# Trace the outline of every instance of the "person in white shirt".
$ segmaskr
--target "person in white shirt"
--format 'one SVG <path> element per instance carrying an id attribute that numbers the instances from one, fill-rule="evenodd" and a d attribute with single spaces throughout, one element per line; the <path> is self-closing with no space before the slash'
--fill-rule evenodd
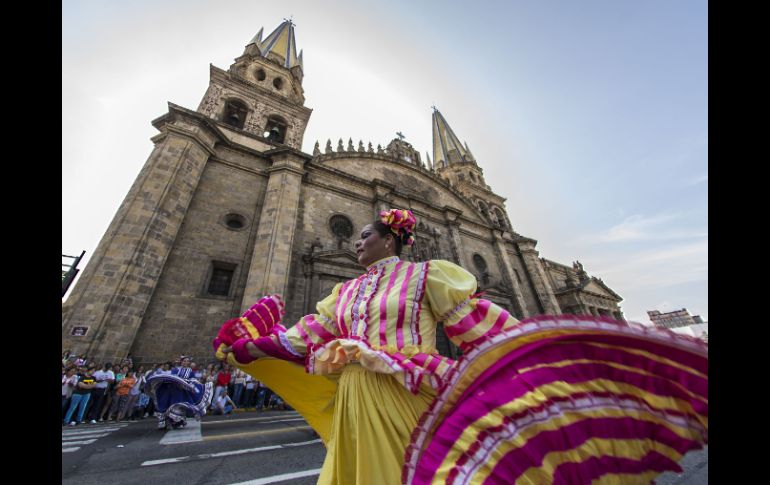
<path id="1" fill-rule="evenodd" d="M 96 419 L 99 418 L 105 398 L 111 383 L 115 382 L 115 375 L 112 370 L 112 363 L 105 363 L 102 367 L 102 369 L 94 373 L 96 384 L 92 392 L 91 400 L 93 404 L 90 407 L 88 414 L 88 418 L 92 424 L 97 423 Z"/>
<path id="2" fill-rule="evenodd" d="M 232 410 L 238 408 L 228 395 L 226 389 L 224 389 L 216 400 L 214 405 L 213 414 L 221 414 L 226 415 L 232 412 Z"/>
<path id="3" fill-rule="evenodd" d="M 71 398 L 72 393 L 78 380 L 76 373 L 77 369 L 76 367 L 71 367 L 66 370 L 66 374 L 62 376 L 62 418 L 63 418 Z"/>

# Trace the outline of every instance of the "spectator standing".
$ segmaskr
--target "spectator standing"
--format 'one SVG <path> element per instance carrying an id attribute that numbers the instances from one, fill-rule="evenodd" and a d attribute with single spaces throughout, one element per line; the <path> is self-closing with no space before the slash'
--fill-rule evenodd
<path id="1" fill-rule="evenodd" d="M 62 377 L 62 420 L 71 398 L 72 393 L 76 386 L 78 378 L 76 374 L 76 367 L 70 367 L 66 369 L 65 373 Z"/>
<path id="2" fill-rule="evenodd" d="M 124 408 L 119 412 L 118 421 L 122 420 L 123 418 L 127 416 L 132 420 L 134 420 L 134 407 L 141 393 L 141 389 L 145 382 L 145 377 L 141 370 L 140 366 L 140 371 L 134 372 L 135 382 L 128 393 L 128 398 Z"/>
<path id="3" fill-rule="evenodd" d="M 96 384 L 92 392 L 91 397 L 92 404 L 88 413 L 88 418 L 92 424 L 95 424 L 97 419 L 101 420 L 100 416 L 105 399 L 111 385 L 115 380 L 115 375 L 112 370 L 112 364 L 108 362 L 103 365 L 101 369 L 97 371 L 93 374 L 96 382 Z"/>
<path id="4" fill-rule="evenodd" d="M 117 390 L 120 384 L 127 374 L 128 372 L 128 366 L 121 366 L 115 376 L 115 380 L 112 392 L 110 394 L 110 402 L 109 406 L 105 420 L 109 420 L 114 419 L 117 415 L 119 403 L 119 397 L 117 394 Z"/>
<path id="5" fill-rule="evenodd" d="M 137 380 L 133 371 L 128 371 L 126 375 L 118 385 L 116 392 L 118 399 L 116 422 L 120 422 L 124 416 L 126 412 L 129 400 L 129 395 L 132 388 L 136 384 Z"/>
<path id="6" fill-rule="evenodd" d="M 245 373 L 245 394 L 243 407 L 247 408 L 254 407 L 253 403 L 255 395 L 254 396 L 255 381 L 250 374 Z"/>
<path id="7" fill-rule="evenodd" d="M 70 405 L 64 419 L 64 423 L 69 422 L 70 427 L 82 423 L 86 407 L 90 398 L 92 389 L 95 387 L 95 380 L 90 369 L 84 368 L 80 372 L 77 377 L 78 381 L 72 393 L 71 398 Z M 70 421 L 76 409 L 78 409 L 77 419 Z"/>
<path id="8" fill-rule="evenodd" d="M 245 384 L 245 373 L 237 368 L 233 374 L 233 388 L 234 390 L 232 399 L 236 404 L 238 406 L 242 406 L 242 396 Z"/>

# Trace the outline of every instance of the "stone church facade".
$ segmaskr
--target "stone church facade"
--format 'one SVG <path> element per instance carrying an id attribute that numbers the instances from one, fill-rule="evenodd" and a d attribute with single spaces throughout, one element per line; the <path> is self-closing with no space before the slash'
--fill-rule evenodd
<path id="1" fill-rule="evenodd" d="M 312 154 L 301 152 L 304 133 L 312 110 L 304 106 L 302 51 L 297 56 L 293 25 L 287 20 L 263 40 L 261 29 L 227 71 L 210 66 L 210 85 L 196 111 L 169 103 L 168 112 L 152 122 L 159 132 L 153 139 L 154 148 L 62 309 L 62 347 L 103 362 L 131 355 L 135 362 L 158 362 L 186 352 L 201 362 L 212 360 L 210 343 L 222 322 L 238 315 L 263 294 L 276 292 L 284 295 L 287 305 L 287 327 L 310 311 L 338 282 L 361 275 L 352 246 L 363 226 L 373 221 L 380 210 L 394 207 L 411 209 L 418 220 L 415 245 L 401 256 L 409 260 L 444 259 L 453 261 L 475 274 L 485 295 L 519 318 L 540 314 L 575 313 L 624 318 L 618 305 L 622 299 L 599 279 L 589 276 L 578 261 L 569 266 L 539 257 L 537 241 L 514 232 L 506 212 L 503 198 L 493 192 L 467 145 L 461 143 L 439 111 L 433 113 L 433 151 L 423 161 L 418 151 L 400 137 L 389 142 L 386 147 L 327 141 L 323 151 L 317 142 Z M 445 355 L 457 354 L 440 331 L 437 346 Z"/>

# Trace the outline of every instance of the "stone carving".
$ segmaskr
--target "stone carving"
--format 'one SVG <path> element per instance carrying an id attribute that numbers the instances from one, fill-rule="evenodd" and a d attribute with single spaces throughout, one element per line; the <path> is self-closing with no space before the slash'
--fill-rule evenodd
<path id="1" fill-rule="evenodd" d="M 374 152 L 371 141 L 370 143 L 369 141 L 367 152 L 370 153 L 374 153 Z"/>
<path id="2" fill-rule="evenodd" d="M 384 152 L 380 144 L 378 144 L 377 147 L 377 153 L 380 154 L 384 154 Z"/>
<path id="3" fill-rule="evenodd" d="M 365 149 L 362 141 L 360 139 L 358 149 L 359 154 L 360 153 L 364 153 L 365 151 Z"/>
<path id="4" fill-rule="evenodd" d="M 316 156 L 321 154 L 321 152 L 319 147 L 319 143 L 317 140 L 314 146 L 313 155 Z"/>
<path id="5" fill-rule="evenodd" d="M 325 149 L 325 153 L 328 154 L 333 153 L 333 151 L 330 139 L 328 139 L 327 142 Z"/>
<path id="6" fill-rule="evenodd" d="M 342 139 L 340 138 L 338 143 L 337 150 L 338 153 L 341 153 L 345 151 L 344 148 Z"/>
<path id="7" fill-rule="evenodd" d="M 352 138 L 349 138 L 348 146 L 347 148 L 347 152 L 355 152 L 355 149 L 353 145 Z"/>

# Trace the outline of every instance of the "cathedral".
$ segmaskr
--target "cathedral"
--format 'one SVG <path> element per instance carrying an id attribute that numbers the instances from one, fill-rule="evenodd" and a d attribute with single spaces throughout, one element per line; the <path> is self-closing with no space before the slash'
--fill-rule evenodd
<path id="1" fill-rule="evenodd" d="M 416 243 L 401 255 L 408 260 L 444 259 L 455 262 L 475 275 L 483 295 L 520 319 L 539 314 L 586 314 L 624 319 L 618 304 L 623 299 L 596 277 L 589 276 L 578 261 L 567 266 L 538 256 L 537 241 L 516 232 L 509 221 L 503 198 L 492 191 L 477 160 L 435 107 L 432 116 L 433 148 L 425 158 L 401 136 L 381 145 L 326 140 L 324 148 L 317 142 L 311 155 L 300 150 L 312 110 L 304 105 L 302 50 L 298 55 L 293 24 L 287 20 L 265 38 L 261 29 L 227 71 L 211 65 L 209 86 L 196 110 L 168 103 L 168 112 L 151 122 L 158 132 L 152 139 L 154 147 L 65 304 L 62 315 L 62 347 L 100 362 L 131 356 L 139 364 L 164 361 L 184 353 L 203 363 L 213 359 L 210 343 L 223 322 L 240 314 L 265 293 L 282 293 L 287 304 L 286 327 L 306 314 L 340 282 L 362 274 L 352 247 L 362 227 L 373 221 L 381 209 L 409 208 L 417 218 Z M 441 331 L 436 346 L 444 355 L 458 355 Z"/>

